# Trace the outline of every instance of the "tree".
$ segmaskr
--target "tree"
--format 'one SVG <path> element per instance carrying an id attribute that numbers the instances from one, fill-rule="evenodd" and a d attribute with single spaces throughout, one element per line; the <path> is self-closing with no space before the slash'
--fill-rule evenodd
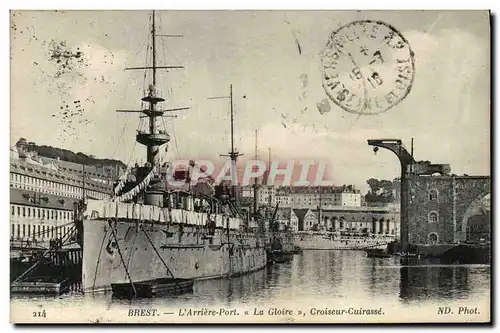
<path id="1" fill-rule="evenodd" d="M 370 178 L 367 182 L 370 188 L 368 192 L 365 197 L 366 202 L 387 203 L 393 202 L 394 198 L 393 193 L 393 182 L 388 180 L 379 180 L 374 178 Z"/>
<path id="2" fill-rule="evenodd" d="M 369 178 L 371 179 L 367 180 L 367 184 L 369 185 L 370 189 L 369 193 L 370 192 L 376 194 L 380 189 L 380 183 L 377 179 L 373 178 Z"/>
<path id="3" fill-rule="evenodd" d="M 20 138 L 16 143 L 16 147 L 22 150 L 33 152 L 41 156 L 55 159 L 60 158 L 58 159 L 79 164 L 94 165 L 98 165 L 109 166 L 114 168 L 117 166 L 125 170 L 126 166 L 122 161 L 111 159 L 99 159 L 92 155 L 87 155 L 81 152 L 75 153 L 69 150 L 64 149 L 50 146 L 42 145 L 37 145 L 33 142 L 29 142 L 24 138 Z"/>
<path id="4" fill-rule="evenodd" d="M 24 138 L 20 138 L 16 143 L 16 147 L 23 147 L 27 145 L 27 140 Z"/>

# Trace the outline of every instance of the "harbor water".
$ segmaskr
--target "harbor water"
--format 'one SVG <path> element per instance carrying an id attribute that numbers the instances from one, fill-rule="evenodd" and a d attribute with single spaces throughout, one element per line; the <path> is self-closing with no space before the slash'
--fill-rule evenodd
<path id="1" fill-rule="evenodd" d="M 178 319 L 180 309 L 218 309 L 247 308 L 254 312 L 261 308 L 266 314 L 275 306 L 278 312 L 284 309 L 303 309 L 310 314 L 313 307 L 319 311 L 345 306 L 357 309 L 363 307 L 384 307 L 384 312 L 390 312 L 391 308 L 400 309 L 407 307 L 438 306 L 461 303 L 468 304 L 489 304 L 490 290 L 490 265 L 425 265 L 401 266 L 397 257 L 385 258 L 368 258 L 364 251 L 319 251 L 310 250 L 294 256 L 292 261 L 268 266 L 262 270 L 246 275 L 229 279 L 195 281 L 193 293 L 174 296 L 145 299 L 126 300 L 116 299 L 110 294 L 91 295 L 69 294 L 56 297 L 12 296 L 11 305 L 18 307 L 39 304 L 48 309 L 81 309 L 100 308 L 122 313 L 124 322 L 131 321 L 126 316 L 129 308 L 151 308 L 172 309 L 171 315 Z M 166 323 L 170 320 L 164 316 L 156 319 Z M 197 322 L 196 318 L 191 317 L 190 322 Z M 483 312 L 490 309 L 482 308 Z"/>

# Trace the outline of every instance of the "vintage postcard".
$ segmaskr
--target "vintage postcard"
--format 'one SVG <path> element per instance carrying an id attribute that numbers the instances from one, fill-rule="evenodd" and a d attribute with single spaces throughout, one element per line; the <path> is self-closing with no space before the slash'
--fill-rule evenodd
<path id="1" fill-rule="evenodd" d="M 490 12 L 486 10 L 465 11 L 267 10 L 11 10 L 10 15 L 11 116 L 10 129 L 10 319 L 12 323 L 487 323 L 491 322 L 490 40 Z"/>

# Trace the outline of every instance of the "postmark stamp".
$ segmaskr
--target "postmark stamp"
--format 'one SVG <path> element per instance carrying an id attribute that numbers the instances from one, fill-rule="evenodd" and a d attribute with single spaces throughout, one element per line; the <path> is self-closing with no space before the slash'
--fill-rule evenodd
<path id="1" fill-rule="evenodd" d="M 382 21 L 362 20 L 364 21 L 355 21 L 341 27 L 331 34 L 324 50 L 322 60 L 322 84 L 326 93 L 332 101 L 344 110 L 351 113 L 366 115 L 374 115 L 382 113 L 390 109 L 406 98 L 410 92 L 415 78 L 415 67 L 414 54 L 408 42 L 400 32 L 392 26 Z"/>

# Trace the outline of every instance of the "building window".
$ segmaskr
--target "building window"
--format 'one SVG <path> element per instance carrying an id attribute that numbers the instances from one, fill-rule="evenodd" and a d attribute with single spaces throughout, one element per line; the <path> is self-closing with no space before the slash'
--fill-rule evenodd
<path id="1" fill-rule="evenodd" d="M 11 208 L 11 215 L 14 216 L 15 214 L 15 208 L 13 205 Z"/>
<path id="2" fill-rule="evenodd" d="M 435 189 L 430 189 L 428 193 L 428 197 L 429 201 L 438 201 L 438 191 Z"/>
<path id="3" fill-rule="evenodd" d="M 433 211 L 428 214 L 428 222 L 431 223 L 437 223 L 439 218 L 438 213 Z"/>
<path id="4" fill-rule="evenodd" d="M 17 216 L 20 216 L 20 207 L 17 207 Z"/>
<path id="5" fill-rule="evenodd" d="M 434 232 L 432 233 L 430 233 L 428 237 L 430 245 L 431 244 L 437 244 L 439 240 L 438 234 Z"/>
<path id="6" fill-rule="evenodd" d="M 24 206 L 22 209 L 22 216 L 25 217 L 26 215 L 26 211 Z"/>

